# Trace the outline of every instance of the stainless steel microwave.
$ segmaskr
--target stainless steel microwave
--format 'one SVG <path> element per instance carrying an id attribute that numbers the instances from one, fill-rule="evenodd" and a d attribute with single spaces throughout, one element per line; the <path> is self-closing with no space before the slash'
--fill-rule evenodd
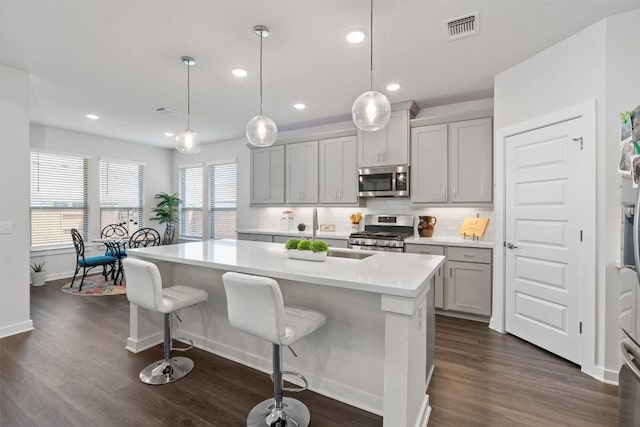
<path id="1" fill-rule="evenodd" d="M 359 168 L 359 197 L 388 197 L 409 196 L 409 165 L 391 166 L 363 168 Z"/>

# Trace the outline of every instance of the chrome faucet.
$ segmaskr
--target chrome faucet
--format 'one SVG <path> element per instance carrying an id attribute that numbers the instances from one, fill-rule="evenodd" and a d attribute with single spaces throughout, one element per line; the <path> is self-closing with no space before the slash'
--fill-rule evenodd
<path id="1" fill-rule="evenodd" d="M 316 232 L 318 228 L 317 208 L 314 208 L 313 210 L 312 221 L 312 241 L 315 241 L 316 239 Z"/>

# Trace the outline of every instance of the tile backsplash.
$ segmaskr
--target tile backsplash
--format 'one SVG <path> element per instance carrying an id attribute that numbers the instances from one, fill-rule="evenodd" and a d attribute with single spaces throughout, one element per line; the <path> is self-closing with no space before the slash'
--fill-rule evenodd
<path id="1" fill-rule="evenodd" d="M 458 231 L 465 217 L 484 217 L 490 220 L 483 240 L 493 241 L 495 235 L 494 230 L 495 226 L 493 208 L 479 207 L 418 207 L 411 205 L 408 199 L 400 198 L 376 198 L 367 200 L 367 207 L 318 207 L 318 223 L 323 224 L 334 224 L 337 232 L 351 232 L 350 214 L 360 211 L 363 215 L 370 214 L 403 214 L 416 216 L 423 215 L 435 216 L 437 220 L 434 233 L 435 237 L 457 236 Z M 270 229 L 281 230 L 281 214 L 287 207 L 270 207 L 268 208 L 253 208 L 257 214 L 258 225 L 250 228 Z M 289 207 L 294 213 L 294 224 L 305 223 L 308 227 L 311 223 L 313 207 Z M 418 221 L 416 217 L 416 227 Z"/>

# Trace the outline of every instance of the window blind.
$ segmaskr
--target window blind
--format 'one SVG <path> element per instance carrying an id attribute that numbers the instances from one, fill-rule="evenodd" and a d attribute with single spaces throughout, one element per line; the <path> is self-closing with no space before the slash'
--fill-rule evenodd
<path id="1" fill-rule="evenodd" d="M 235 163 L 209 165 L 210 187 L 209 208 L 210 226 L 210 237 L 215 239 L 220 238 L 236 238 L 236 232 L 237 189 L 237 164 Z"/>
<path id="2" fill-rule="evenodd" d="M 113 160 L 100 160 L 100 230 L 110 224 L 118 224 L 124 226 L 130 235 L 139 228 L 143 227 L 143 164 Z"/>
<path id="3" fill-rule="evenodd" d="M 180 228 L 180 235 L 184 237 L 199 238 L 203 237 L 203 182 L 204 178 L 203 173 L 204 168 L 201 165 L 196 167 L 186 167 L 180 169 L 180 187 L 179 196 L 182 201 L 179 220 Z"/>
<path id="4" fill-rule="evenodd" d="M 86 240 L 88 233 L 88 160 L 82 157 L 53 154 L 38 152 L 30 152 L 30 205 L 31 247 L 39 247 L 72 243 L 71 228 L 77 228 Z"/>

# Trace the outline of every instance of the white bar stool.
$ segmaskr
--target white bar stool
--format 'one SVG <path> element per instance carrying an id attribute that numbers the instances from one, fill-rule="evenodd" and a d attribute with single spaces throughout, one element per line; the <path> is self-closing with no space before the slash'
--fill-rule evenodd
<path id="1" fill-rule="evenodd" d="M 180 309 L 203 302 L 208 299 L 208 295 L 205 291 L 191 287 L 178 285 L 163 289 L 161 277 L 157 266 L 153 263 L 141 260 L 128 258 L 123 260 L 126 276 L 127 297 L 130 302 L 141 307 L 164 314 L 164 359 L 154 362 L 138 374 L 141 381 L 151 385 L 161 385 L 175 381 L 189 374 L 194 366 L 193 360 L 185 357 L 172 357 L 171 350 L 185 351 L 193 348 L 193 342 L 185 337 L 178 340 L 190 342 L 187 348 L 172 348 L 171 325 L 171 314 Z"/>
<path id="2" fill-rule="evenodd" d="M 307 383 L 306 379 L 300 374 L 282 371 L 282 346 L 290 346 L 301 338 L 310 334 L 326 322 L 326 317 L 318 312 L 302 308 L 284 307 L 282 295 L 278 283 L 270 278 L 227 272 L 222 276 L 227 298 L 228 315 L 231 326 L 247 333 L 273 343 L 273 370 L 274 398 L 268 399 L 255 406 L 248 415 L 247 427 L 260 426 L 309 426 L 310 414 L 308 408 L 298 400 L 282 396 L 283 390 L 283 374 L 294 374 Z"/>

